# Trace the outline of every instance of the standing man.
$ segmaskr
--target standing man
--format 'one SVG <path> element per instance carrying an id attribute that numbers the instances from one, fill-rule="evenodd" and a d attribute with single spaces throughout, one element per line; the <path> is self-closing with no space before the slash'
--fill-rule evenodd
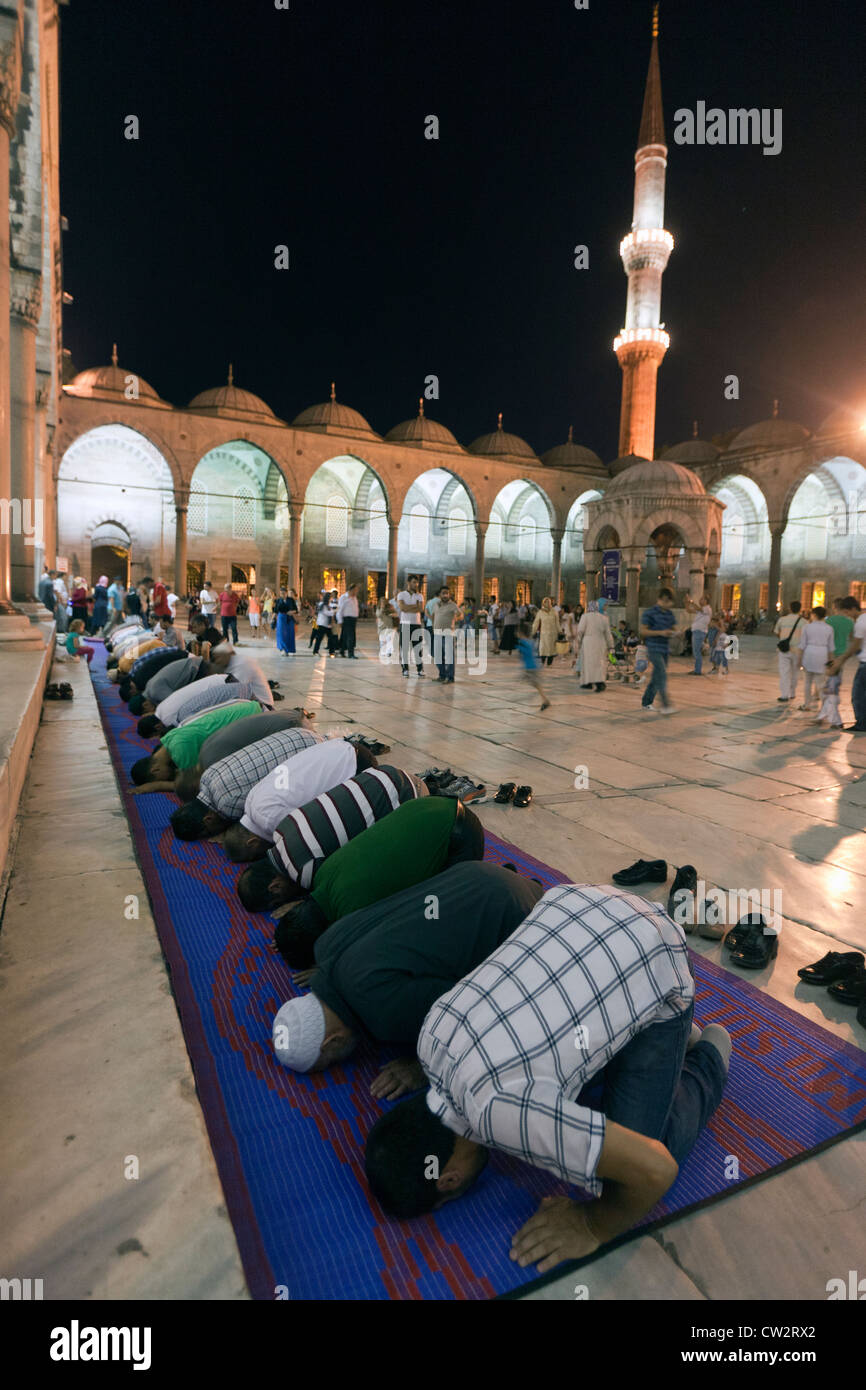
<path id="1" fill-rule="evenodd" d="M 58 633 L 66 633 L 68 628 L 68 615 L 67 611 L 68 597 L 68 591 L 62 573 L 58 571 L 53 582 L 53 586 L 55 598 L 55 616 Z"/>
<path id="2" fill-rule="evenodd" d="M 641 638 L 646 644 L 648 656 L 652 666 L 652 676 L 643 695 L 641 707 L 645 710 L 653 710 L 655 695 L 659 694 L 660 712 L 666 715 L 675 712 L 667 693 L 667 667 L 670 638 L 678 632 L 673 611 L 674 596 L 671 590 L 664 588 L 659 593 L 657 603 L 643 614 L 639 630 Z"/>
<path id="3" fill-rule="evenodd" d="M 712 608 L 708 594 L 704 591 L 699 605 L 688 596 L 685 602 L 687 610 L 693 614 L 691 629 L 691 638 L 692 652 L 694 659 L 694 668 L 690 675 L 702 676 L 702 648 L 705 641 L 709 642 L 709 631 L 712 618 Z"/>
<path id="4" fill-rule="evenodd" d="M 454 627 L 456 621 L 462 618 L 463 611 L 454 601 L 447 585 L 440 589 L 437 603 L 433 613 L 433 657 L 439 669 L 438 683 L 454 683 L 455 660 L 454 656 L 455 638 Z"/>
<path id="5" fill-rule="evenodd" d="M 346 593 L 339 598 L 336 615 L 337 621 L 341 628 L 339 656 L 350 659 L 357 659 L 355 654 L 356 636 L 356 625 L 359 614 L 359 604 L 357 596 L 358 584 L 351 584 Z"/>
<path id="6" fill-rule="evenodd" d="M 53 583 L 55 576 L 55 572 L 46 568 L 41 577 L 38 588 L 38 599 L 53 616 L 55 608 L 55 596 Z"/>
<path id="7" fill-rule="evenodd" d="M 846 597 L 841 602 L 841 610 L 855 621 L 846 652 L 834 660 L 830 668 L 832 674 L 838 674 L 845 663 L 853 656 L 857 655 L 858 663 L 853 683 L 851 697 L 854 710 L 855 723 L 848 727 L 848 731 L 866 733 L 866 611 L 861 611 L 857 600 L 853 597 Z"/>
<path id="8" fill-rule="evenodd" d="M 418 679 L 424 678 L 423 666 L 424 650 L 424 630 L 422 620 L 424 602 L 417 576 L 412 576 L 408 581 L 408 589 L 398 592 L 396 601 L 400 622 L 400 653 L 403 678 L 409 678 L 409 655 L 414 655 Z"/>
<path id="9" fill-rule="evenodd" d="M 796 639 L 802 622 L 801 605 L 800 601 L 794 600 L 789 605 L 787 613 L 779 617 L 772 631 L 778 637 L 778 662 L 780 694 L 776 702 L 789 702 L 795 698 L 799 678 L 800 656 Z"/>
<path id="10" fill-rule="evenodd" d="M 211 581 L 205 580 L 204 584 L 199 597 L 201 614 L 208 619 L 208 624 L 212 625 L 212 620 L 216 614 L 219 606 L 219 598 L 214 589 Z"/>
<path id="11" fill-rule="evenodd" d="M 230 633 L 233 645 L 238 646 L 237 614 L 238 604 L 238 595 L 230 587 L 229 581 L 227 581 L 219 596 L 222 632 L 223 638 L 228 640 Z"/>

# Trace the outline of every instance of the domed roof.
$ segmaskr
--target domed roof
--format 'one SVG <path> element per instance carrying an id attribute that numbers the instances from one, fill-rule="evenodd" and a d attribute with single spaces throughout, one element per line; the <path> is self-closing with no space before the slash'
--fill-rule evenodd
<path id="1" fill-rule="evenodd" d="M 135 405 L 145 405 L 153 408 L 172 409 L 171 403 L 162 400 L 152 386 L 139 375 L 118 365 L 117 347 L 114 343 L 112 353 L 112 361 L 110 365 L 87 369 L 77 374 L 63 389 L 67 394 L 83 398 L 99 399 Z M 136 384 L 136 394 L 130 394 L 131 378 Z"/>
<path id="2" fill-rule="evenodd" d="M 537 456 L 529 444 L 522 438 L 502 430 L 502 413 L 499 411 L 497 430 L 478 437 L 468 447 L 468 452 L 477 455 L 521 457 L 537 460 Z"/>
<path id="3" fill-rule="evenodd" d="M 276 420 L 274 413 L 264 401 L 253 393 L 234 386 L 233 369 L 230 363 L 226 385 L 210 389 L 197 394 L 190 402 L 187 409 L 198 412 L 216 415 L 257 419 Z"/>
<path id="4" fill-rule="evenodd" d="M 541 456 L 544 466 L 555 468 L 578 469 L 600 477 L 607 477 L 607 471 L 601 459 L 590 449 L 573 443 L 573 429 L 569 427 L 567 442 L 554 447 Z"/>
<path id="5" fill-rule="evenodd" d="M 709 442 L 693 437 L 674 446 L 664 451 L 662 459 L 690 466 L 712 463 L 718 459 L 720 452 L 718 447 Z"/>
<path id="6" fill-rule="evenodd" d="M 728 447 L 728 452 L 761 449 L 770 450 L 802 445 L 809 438 L 809 431 L 795 422 L 787 421 L 774 417 L 751 426 L 739 432 Z"/>
<path id="7" fill-rule="evenodd" d="M 386 442 L 401 443 L 415 447 L 454 450 L 463 451 L 454 435 L 444 426 L 426 417 L 424 413 L 423 397 L 419 402 L 418 416 L 393 427 L 385 436 Z"/>
<path id="8" fill-rule="evenodd" d="M 640 460 L 620 472 L 609 485 L 605 493 L 605 500 L 631 493 L 643 495 L 705 495 L 705 489 L 697 475 L 683 465 L 667 460 Z"/>
<path id="9" fill-rule="evenodd" d="M 617 458 L 607 465 L 607 470 L 611 476 L 615 476 L 629 468 L 639 463 L 648 462 L 643 457 L 632 454 L 628 454 Z"/>
<path id="10" fill-rule="evenodd" d="M 293 427 L 324 433 L 356 435 L 379 438 L 362 415 L 358 412 L 336 401 L 335 385 L 332 381 L 330 399 L 326 402 L 312 406 L 301 412 L 292 422 Z"/>

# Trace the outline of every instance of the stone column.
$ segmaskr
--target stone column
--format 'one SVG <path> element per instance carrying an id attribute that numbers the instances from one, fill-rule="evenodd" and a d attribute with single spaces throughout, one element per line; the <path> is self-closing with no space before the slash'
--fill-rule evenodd
<path id="1" fill-rule="evenodd" d="M 626 620 L 630 627 L 636 631 L 638 627 L 640 614 L 639 595 L 641 568 L 640 564 L 629 560 L 626 569 Z"/>
<path id="2" fill-rule="evenodd" d="M 598 597 L 600 563 L 601 563 L 600 551 L 585 551 L 585 574 L 586 596 L 587 602 Z"/>
<path id="3" fill-rule="evenodd" d="M 717 573 L 707 570 L 704 575 L 704 587 L 714 608 L 717 606 L 718 598 L 718 577 Z"/>
<path id="4" fill-rule="evenodd" d="M 300 551 L 301 523 L 303 512 L 303 502 L 296 499 L 290 499 L 288 511 L 289 515 L 290 529 L 289 534 L 288 587 L 297 591 L 299 600 L 302 596 L 300 592 Z"/>
<path id="5" fill-rule="evenodd" d="M 771 529 L 771 546 L 768 585 L 768 619 L 772 617 L 772 624 L 776 622 L 776 605 L 781 574 L 781 549 L 784 526 Z"/>
<path id="6" fill-rule="evenodd" d="M 175 501 L 176 529 L 175 535 L 174 588 L 179 597 L 185 595 L 187 591 L 187 513 L 188 503 L 186 498 Z"/>
<path id="7" fill-rule="evenodd" d="M 399 523 L 389 520 L 389 536 L 387 582 L 387 596 L 391 599 L 397 592 L 399 587 L 398 578 L 398 541 Z"/>
<path id="8" fill-rule="evenodd" d="M 7 650 L 25 650 L 43 647 L 41 634 L 11 602 L 11 536 L 16 520 L 13 508 L 11 453 L 12 446 L 11 397 L 12 372 L 10 334 L 11 292 L 9 200 L 10 141 L 15 131 L 15 115 L 18 103 L 21 64 L 20 31 L 17 22 L 0 15 L 0 502 L 2 509 L 0 516 L 0 644 Z"/>
<path id="9" fill-rule="evenodd" d="M 693 602 L 699 603 L 705 589 L 705 572 L 707 556 L 706 551 L 696 548 L 691 548 L 687 551 L 689 559 L 690 573 L 689 595 Z"/>
<path id="10" fill-rule="evenodd" d="M 551 528 L 552 552 L 551 587 L 551 593 L 554 605 L 558 605 L 561 580 L 561 555 L 564 530 Z"/>
<path id="11" fill-rule="evenodd" d="M 477 605 L 482 606 L 483 596 L 485 561 L 485 540 L 488 522 L 475 521 L 476 543 L 474 574 L 474 595 Z"/>
<path id="12" fill-rule="evenodd" d="M 37 581 L 35 573 L 36 547 L 44 545 L 44 505 L 36 506 L 35 430 L 36 418 L 36 334 L 41 308 L 41 275 L 37 272 L 16 267 L 11 271 L 10 338 L 11 363 L 10 376 L 11 418 L 11 497 L 20 509 L 20 517 L 10 537 L 11 591 L 13 600 L 28 602 L 34 600 Z"/>

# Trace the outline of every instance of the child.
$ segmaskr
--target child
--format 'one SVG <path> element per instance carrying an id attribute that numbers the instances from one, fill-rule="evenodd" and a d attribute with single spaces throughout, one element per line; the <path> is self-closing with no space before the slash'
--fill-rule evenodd
<path id="1" fill-rule="evenodd" d="M 532 624 L 528 621 L 524 620 L 519 623 L 516 647 L 523 664 L 525 676 L 542 698 L 541 711 L 549 707 L 550 703 L 545 694 L 541 678 L 541 673 L 539 663 L 532 640 Z"/>
<path id="2" fill-rule="evenodd" d="M 825 724 L 829 727 L 843 727 L 839 709 L 841 674 L 829 674 L 825 682 L 823 692 L 823 702 L 814 724 Z M 827 663 L 829 671 L 833 663 Z"/>
<path id="3" fill-rule="evenodd" d="M 261 608 L 259 600 L 255 592 L 255 588 L 251 588 L 248 603 L 248 619 L 251 630 L 251 636 L 258 640 L 260 635 L 260 618 Z"/>
<path id="4" fill-rule="evenodd" d="M 713 670 L 711 674 L 725 676 L 729 675 L 727 654 L 729 639 L 727 631 L 727 625 L 723 618 L 719 617 L 717 621 L 719 625 L 711 655 Z"/>
<path id="5" fill-rule="evenodd" d="M 80 634 L 84 632 L 85 626 L 84 622 L 81 618 L 70 621 L 69 630 L 66 637 L 66 651 L 74 660 L 79 661 L 83 654 L 89 664 L 93 656 L 93 649 L 84 644 Z"/>

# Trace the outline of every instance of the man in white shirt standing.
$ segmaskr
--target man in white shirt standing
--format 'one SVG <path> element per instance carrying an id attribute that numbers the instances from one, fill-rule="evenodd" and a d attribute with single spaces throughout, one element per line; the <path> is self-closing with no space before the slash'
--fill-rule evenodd
<path id="1" fill-rule="evenodd" d="M 409 678 L 409 655 L 413 653 L 419 680 L 424 677 L 423 665 L 424 651 L 424 629 L 422 621 L 424 602 L 417 576 L 412 576 L 408 581 L 408 588 L 397 593 L 396 602 L 400 620 L 400 653 L 403 678 Z"/>
<path id="2" fill-rule="evenodd" d="M 803 624 L 800 601 L 794 600 L 789 605 L 789 612 L 779 617 L 773 630 L 780 642 L 788 645 L 779 647 L 778 659 L 780 694 L 776 702 L 789 702 L 795 698 L 799 675 L 800 653 L 797 639 Z"/>
<path id="3" fill-rule="evenodd" d="M 53 586 L 56 598 L 55 615 L 58 633 L 65 633 L 68 629 L 68 615 L 67 611 L 68 593 L 62 572 L 58 572 L 57 576 L 53 582 Z"/>
<path id="4" fill-rule="evenodd" d="M 686 597 L 685 604 L 687 610 L 693 614 L 691 629 L 692 652 L 694 657 L 694 668 L 690 675 L 702 676 L 702 650 L 704 642 L 708 641 L 709 630 L 712 617 L 712 608 L 709 596 L 705 591 L 701 598 L 700 604 L 695 603 L 690 597 Z"/>
<path id="5" fill-rule="evenodd" d="M 200 594 L 201 613 L 210 621 L 216 613 L 219 607 L 219 597 L 213 587 L 211 581 L 206 580 Z"/>
<path id="6" fill-rule="evenodd" d="M 866 733 L 866 611 L 861 611 L 857 600 L 852 597 L 845 597 L 840 606 L 843 613 L 854 620 L 854 627 L 846 652 L 834 660 L 830 669 L 833 674 L 837 674 L 851 657 L 856 655 L 858 660 L 857 668 L 852 687 L 851 695 L 855 718 L 855 723 L 847 727 L 850 732 Z"/>
<path id="7" fill-rule="evenodd" d="M 357 659 L 355 654 L 356 636 L 356 625 L 359 614 L 359 604 L 357 596 L 357 584 L 352 584 L 344 594 L 338 599 L 336 616 L 337 622 L 341 627 L 339 654 L 340 658 Z"/>

